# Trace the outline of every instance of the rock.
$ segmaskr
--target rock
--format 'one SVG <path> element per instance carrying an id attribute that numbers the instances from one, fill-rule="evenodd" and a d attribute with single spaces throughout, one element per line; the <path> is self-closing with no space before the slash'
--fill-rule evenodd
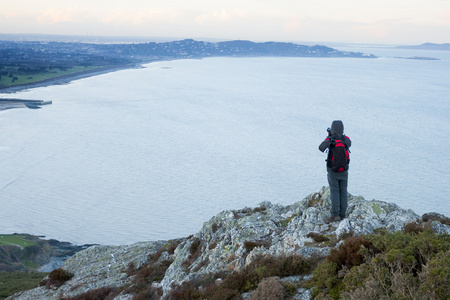
<path id="1" fill-rule="evenodd" d="M 276 205 L 265 201 L 255 208 L 244 208 L 240 210 L 223 211 L 206 222 L 197 234 L 181 240 L 173 253 L 164 252 L 167 247 L 168 241 L 139 243 L 127 246 L 94 246 L 77 253 L 63 264 L 62 268 L 74 274 L 74 277 L 56 291 L 47 290 L 42 287 L 16 295 L 14 299 L 57 299 L 62 296 L 72 296 L 105 286 L 120 287 L 131 283 L 132 279 L 124 271 L 132 261 L 136 268 L 145 263 L 150 255 L 160 252 L 156 259 L 172 261 L 161 282 L 153 284 L 155 288 L 161 288 L 166 297 L 175 286 L 214 273 L 240 271 L 261 256 L 266 255 L 278 256 L 299 255 L 306 257 L 325 257 L 333 246 L 339 245 L 339 240 L 348 236 L 370 234 L 382 229 L 392 232 L 402 230 L 407 223 L 419 221 L 420 217 L 411 210 L 405 210 L 394 204 L 375 200 L 366 201 L 363 197 L 349 195 L 348 215 L 343 221 L 327 224 L 323 221 L 329 216 L 331 205 L 328 188 L 322 188 L 319 192 L 313 193 L 300 201 L 288 206 Z M 431 221 L 432 227 L 438 232 L 450 232 L 450 226 L 437 221 Z M 300 289 L 294 299 L 310 299 L 311 295 L 310 290 Z M 130 295 L 123 293 L 115 299 L 129 299 Z M 312 234 L 325 237 L 316 242 Z M 307 278 L 290 278 L 289 280 L 302 281 Z M 249 292 L 245 297 L 251 297 Z"/>
<path id="2" fill-rule="evenodd" d="M 131 282 L 131 278 L 127 276 L 126 271 L 129 264 L 133 263 L 137 268 L 142 265 L 147 261 L 149 255 L 155 253 L 165 246 L 166 242 L 143 242 L 131 245 L 121 246 L 104 246 L 96 245 L 77 253 L 66 261 L 61 268 L 75 275 L 74 277 L 56 290 L 48 289 L 41 287 L 14 295 L 12 299 L 59 299 L 63 297 L 72 296 L 103 287 L 120 287 Z M 128 299 L 123 297 L 120 299 Z"/>
<path id="3" fill-rule="evenodd" d="M 422 219 L 424 222 L 437 221 L 441 222 L 443 224 L 450 225 L 450 219 L 443 215 L 435 212 L 430 212 L 432 213 L 427 213 L 422 216 Z"/>

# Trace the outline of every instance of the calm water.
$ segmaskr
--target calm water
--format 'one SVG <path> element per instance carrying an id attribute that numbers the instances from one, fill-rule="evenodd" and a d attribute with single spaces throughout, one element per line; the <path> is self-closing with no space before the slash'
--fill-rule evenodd
<path id="1" fill-rule="evenodd" d="M 38 88 L 2 97 L 53 100 L 53 104 L 40 110 L 18 109 L 0 112 L 0 233 L 26 232 L 78 243 L 127 244 L 138 241 L 177 238 L 197 232 L 206 220 L 223 210 L 255 206 L 264 201 L 288 205 L 326 185 L 325 155 L 316 149 L 326 135 L 326 129 L 334 119 L 343 119 L 346 133 L 352 140 L 349 193 L 394 203 L 419 213 L 436 211 L 450 216 L 450 167 L 448 130 L 450 126 L 450 52 L 406 51 L 379 48 L 362 50 L 382 56 L 378 59 L 292 58 L 217 58 L 152 63 L 142 69 L 126 70 L 76 81 L 66 85 Z M 397 59 L 412 56 L 440 57 L 439 61 Z"/>

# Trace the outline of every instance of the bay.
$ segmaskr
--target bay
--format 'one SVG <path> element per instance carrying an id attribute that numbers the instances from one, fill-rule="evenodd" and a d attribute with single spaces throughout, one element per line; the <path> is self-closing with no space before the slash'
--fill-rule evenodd
<path id="1" fill-rule="evenodd" d="M 363 51 L 381 56 L 377 59 L 328 58 L 216 58 L 154 62 L 141 69 L 124 70 L 74 81 L 70 84 L 32 89 L 0 97 L 51 100 L 52 104 L 39 110 L 17 109 L 0 112 L 0 229 L 2 233 L 24 232 L 76 243 L 127 244 L 142 241 L 183 237 L 197 232 L 208 219 L 223 210 L 257 206 L 264 201 L 289 205 L 326 185 L 325 155 L 317 149 L 333 119 L 343 119 L 346 134 L 352 139 L 349 192 L 367 198 L 392 202 L 421 214 L 434 211 L 450 216 L 448 200 L 450 179 L 447 132 L 450 124 L 450 53 L 443 51 L 398 50 L 382 48 L 370 48 Z M 422 56 L 426 54 L 442 60 L 417 60 L 396 58 Z"/>

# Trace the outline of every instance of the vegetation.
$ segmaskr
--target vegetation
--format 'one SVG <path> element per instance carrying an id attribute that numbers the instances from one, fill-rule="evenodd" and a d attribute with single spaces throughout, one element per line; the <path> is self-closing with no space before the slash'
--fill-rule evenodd
<path id="1" fill-rule="evenodd" d="M 418 224 L 408 224 L 403 232 L 390 233 L 384 232 L 377 234 L 349 238 L 336 249 L 331 250 L 329 256 L 313 271 L 313 278 L 308 285 L 312 290 L 312 295 L 317 299 L 450 299 L 450 291 L 448 287 L 450 283 L 450 236 L 446 234 L 438 235 Z"/>
<path id="2" fill-rule="evenodd" d="M 264 256 L 258 258 L 240 272 L 210 274 L 210 275 L 188 282 L 186 282 L 179 286 L 174 288 L 169 296 L 169 299 L 240 299 L 240 295 L 245 292 L 255 290 L 264 279 L 272 277 L 283 277 L 306 274 L 312 269 L 313 262 L 305 259 L 302 256 L 295 255 L 286 257 Z M 264 285 L 272 285 L 265 282 L 263 285 L 261 293 L 268 289 Z M 284 288 L 283 294 L 287 293 L 286 288 Z"/>
<path id="3" fill-rule="evenodd" d="M 72 297 L 65 297 L 59 299 L 61 300 L 112 300 L 118 295 L 119 295 L 122 290 L 123 289 L 118 288 L 104 287 L 98 289 L 90 290 L 88 292 Z"/>
<path id="4" fill-rule="evenodd" d="M 162 249 L 154 254 L 150 255 L 146 263 L 136 270 L 135 266 L 131 263 L 128 267 L 127 272 L 128 276 L 134 276 L 132 283 L 129 287 L 122 287 L 126 292 L 134 294 L 134 300 L 143 299 L 158 299 L 162 294 L 162 289 L 153 288 L 152 283 L 155 282 L 159 282 L 163 279 L 168 268 L 173 261 L 171 257 L 180 242 L 179 240 L 174 240 Z M 198 251 L 195 249 L 199 244 L 194 242 L 197 246 L 191 246 L 191 253 Z"/>
<path id="5" fill-rule="evenodd" d="M 53 249 L 46 240 L 41 240 L 37 237 L 24 234 L 15 234 L 11 235 L 0 235 L 0 271 L 5 271 L 9 272 L 18 271 L 33 271 L 37 269 L 49 259 Z"/>
<path id="6" fill-rule="evenodd" d="M 18 292 L 28 290 L 37 287 L 42 280 L 48 273 L 28 272 L 0 272 L 0 300 L 4 299 Z"/>
<path id="7" fill-rule="evenodd" d="M 314 241 L 318 243 L 330 241 L 330 238 L 318 233 L 311 232 L 307 234 L 307 237 L 309 237 L 313 239 Z"/>
<path id="8" fill-rule="evenodd" d="M 71 273 L 61 268 L 59 268 L 54 270 L 47 276 L 49 277 L 45 279 L 40 282 L 40 286 L 44 286 L 48 289 L 54 288 L 58 288 L 73 277 L 74 275 Z"/>
<path id="9" fill-rule="evenodd" d="M 33 245 L 36 245 L 36 242 L 31 240 L 25 235 L 19 235 L 13 234 L 15 235 L 0 235 L 0 245 L 15 245 L 21 247 L 25 247 Z"/>
<path id="10" fill-rule="evenodd" d="M 104 66 L 78 66 L 74 65 L 69 67 L 44 67 L 33 69 L 27 68 L 23 68 L 16 66 L 0 66 L 0 87 L 9 87 L 17 85 L 26 84 L 30 84 L 69 75 L 73 75 L 79 73 L 87 72 L 106 67 Z"/>
<path id="11" fill-rule="evenodd" d="M 250 299 L 287 299 L 296 294 L 298 287 L 310 288 L 314 299 L 450 299 L 450 234 L 436 234 L 428 227 L 429 223 L 413 222 L 405 225 L 403 232 L 388 233 L 385 229 L 370 235 L 356 236 L 351 232 L 338 238 L 330 238 L 314 233 L 309 234 L 318 243 L 330 243 L 337 239 L 343 240 L 338 247 L 331 250 L 328 256 L 320 261 L 316 258 L 306 259 L 300 255 L 282 256 L 263 256 L 257 257 L 241 271 L 224 271 L 198 276 L 194 275 L 193 279 L 178 286 L 174 285 L 167 299 L 242 299 L 241 294 L 251 292 Z M 149 256 L 147 262 L 138 268 L 131 263 L 125 271 L 132 279 L 132 283 L 118 288 L 103 287 L 65 300 L 84 299 L 112 299 L 121 293 L 133 295 L 133 299 L 160 299 L 163 291 L 155 284 L 161 281 L 174 258 L 174 252 L 181 241 L 174 240 L 159 251 Z M 24 282 L 32 282 L 24 278 L 21 286 L 13 290 L 11 278 L 17 274 L 23 277 L 36 274 L 39 279 L 46 274 L 39 273 L 0 273 L 0 275 L 9 274 L 10 277 L 0 277 L 0 299 L 16 292 L 34 287 L 38 281 L 34 285 L 25 287 Z M 50 273 L 47 280 L 40 283 L 49 287 L 58 287 L 73 276 L 60 268 Z M 191 237 L 188 262 L 185 266 L 187 271 L 194 260 L 199 257 L 205 247 L 198 238 Z M 283 277 L 300 276 L 308 274 L 314 275 L 310 280 L 298 283 L 284 282 Z M 249 251 L 257 246 L 265 246 L 257 241 L 246 241 L 245 248 Z"/>

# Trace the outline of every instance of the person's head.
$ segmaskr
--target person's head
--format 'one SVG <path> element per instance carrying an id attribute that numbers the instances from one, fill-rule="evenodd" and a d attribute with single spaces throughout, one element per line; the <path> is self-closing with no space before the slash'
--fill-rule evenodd
<path id="1" fill-rule="evenodd" d="M 342 121 L 340 120 L 334 120 L 332 123 L 331 128 L 331 132 L 332 136 L 334 134 L 342 135 L 344 132 L 344 126 Z"/>

